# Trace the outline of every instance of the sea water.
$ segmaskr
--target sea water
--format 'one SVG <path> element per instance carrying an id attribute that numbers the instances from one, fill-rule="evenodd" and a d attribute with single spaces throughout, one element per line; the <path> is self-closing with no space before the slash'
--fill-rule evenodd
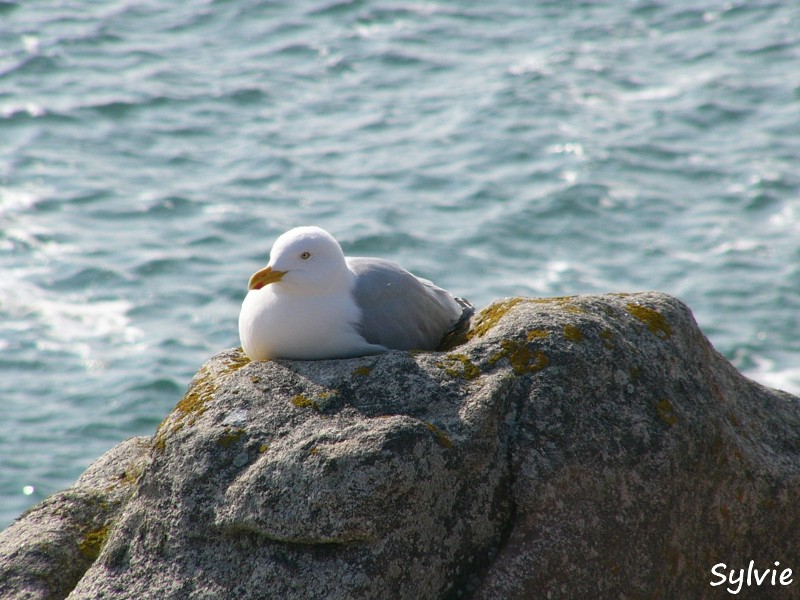
<path id="1" fill-rule="evenodd" d="M 390 258 L 481 306 L 506 295 L 544 296 L 646 290 L 668 291 L 688 303 L 712 343 L 744 373 L 769 385 L 800 393 L 800 3 L 762 0 L 518 1 L 321 1 L 191 0 L 180 2 L 101 0 L 42 1 L 0 0 L 0 527 L 7 525 L 26 507 L 67 486 L 101 453 L 130 436 L 149 435 L 182 395 L 193 373 L 212 353 L 238 344 L 236 322 L 249 275 L 264 264 L 275 236 L 296 224 L 318 224 L 336 234 L 348 254 Z"/>

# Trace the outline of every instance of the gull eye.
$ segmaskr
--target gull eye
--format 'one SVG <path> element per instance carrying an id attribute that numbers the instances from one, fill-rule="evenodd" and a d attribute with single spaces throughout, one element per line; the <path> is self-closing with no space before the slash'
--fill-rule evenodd
<path id="1" fill-rule="evenodd" d="M 307 251 L 305 251 L 300 254 L 300 258 L 303 260 L 307 260 L 311 257 L 311 253 Z"/>

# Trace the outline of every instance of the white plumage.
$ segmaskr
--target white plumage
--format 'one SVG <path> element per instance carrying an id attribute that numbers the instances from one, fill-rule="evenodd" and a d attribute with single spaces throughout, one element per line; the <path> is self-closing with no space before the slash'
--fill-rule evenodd
<path id="1" fill-rule="evenodd" d="M 239 334 L 244 351 L 253 361 L 279 358 L 307 360 L 358 356 L 396 350 L 436 350 L 444 336 L 464 325 L 475 310 L 471 305 L 426 280 L 416 277 L 395 263 L 377 258 L 346 258 L 338 242 L 327 232 L 317 227 L 299 227 L 282 234 L 273 245 L 268 265 L 250 278 L 249 291 L 244 300 L 239 319 Z"/>

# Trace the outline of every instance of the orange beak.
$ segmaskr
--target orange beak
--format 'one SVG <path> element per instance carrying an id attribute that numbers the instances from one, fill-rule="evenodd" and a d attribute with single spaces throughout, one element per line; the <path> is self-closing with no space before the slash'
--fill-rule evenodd
<path id="1" fill-rule="evenodd" d="M 263 269 L 255 273 L 250 277 L 248 285 L 248 290 L 258 290 L 269 284 L 280 281 L 286 272 L 274 270 L 268 266 Z"/>

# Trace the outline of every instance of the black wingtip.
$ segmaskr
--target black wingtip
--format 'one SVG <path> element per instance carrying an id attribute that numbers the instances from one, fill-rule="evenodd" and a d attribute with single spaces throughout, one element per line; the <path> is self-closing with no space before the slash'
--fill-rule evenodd
<path id="1" fill-rule="evenodd" d="M 475 308 L 470 302 L 463 298 L 455 297 L 456 302 L 461 306 L 462 310 L 460 318 L 449 330 L 442 339 L 437 350 L 442 351 L 446 351 L 456 347 L 466 342 L 466 335 L 469 330 L 471 318 L 475 312 Z"/>
<path id="2" fill-rule="evenodd" d="M 461 323 L 470 318 L 475 312 L 475 307 L 467 300 L 459 297 L 455 297 L 456 302 L 462 307 L 462 314 L 459 320 L 454 327 L 458 327 Z"/>

